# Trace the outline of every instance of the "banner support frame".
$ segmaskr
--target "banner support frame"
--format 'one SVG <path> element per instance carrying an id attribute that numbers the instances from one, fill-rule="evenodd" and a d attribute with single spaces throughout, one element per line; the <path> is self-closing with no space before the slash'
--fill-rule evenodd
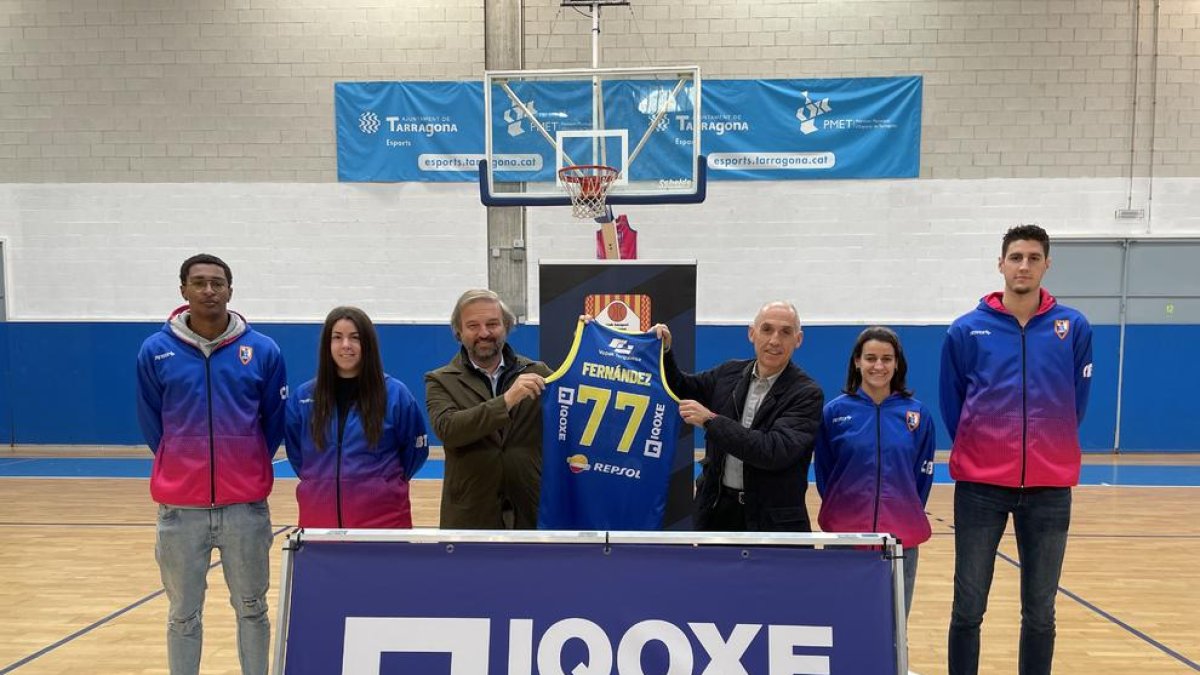
<path id="1" fill-rule="evenodd" d="M 274 656 L 270 671 L 274 675 L 282 675 L 285 671 L 291 604 L 294 552 L 302 547 L 305 541 L 322 542 L 424 543 L 429 544 L 480 543 L 514 544 L 525 543 L 576 544 L 599 546 L 607 551 L 611 545 L 651 544 L 694 547 L 708 545 L 855 548 L 878 546 L 891 565 L 895 659 L 897 675 L 908 674 L 908 659 L 903 567 L 904 551 L 902 542 L 893 535 L 885 533 L 806 533 L 718 532 L 712 533 L 653 531 L 535 531 L 489 530 L 445 530 L 429 528 L 402 530 L 368 529 L 310 529 L 298 528 L 289 534 L 283 548 L 278 617 L 274 640 Z"/>
<path id="2" fill-rule="evenodd" d="M 294 551 L 300 547 L 300 535 L 303 529 L 297 529 L 289 534 L 282 549 L 280 580 L 280 587 L 274 651 L 270 672 L 274 675 L 283 675 L 285 669 L 287 637 L 290 618 L 293 557 Z"/>

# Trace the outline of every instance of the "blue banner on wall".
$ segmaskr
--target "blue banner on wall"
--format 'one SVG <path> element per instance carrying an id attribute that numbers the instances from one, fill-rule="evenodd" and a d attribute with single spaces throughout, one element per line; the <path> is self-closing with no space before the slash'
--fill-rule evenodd
<path id="1" fill-rule="evenodd" d="M 790 80 L 708 80 L 703 83 L 702 153 L 708 156 L 711 180 L 768 180 L 913 178 L 919 174 L 922 94 L 922 77 Z M 477 82 L 336 83 L 335 94 L 339 181 L 474 181 L 477 162 L 484 157 L 484 116 L 481 84 Z M 521 82 L 520 99 L 538 101 L 537 111 L 553 118 L 553 130 L 591 129 L 591 92 L 565 82 Z M 632 170 L 648 177 L 686 173 L 685 167 L 657 167 L 660 162 L 686 162 L 688 157 L 677 152 L 654 152 L 655 144 L 690 143 L 694 110 L 673 110 L 661 122 Z M 525 180 L 550 180 L 555 164 L 554 150 L 538 133 L 496 137 L 496 152 L 511 160 Z M 651 83 L 609 81 L 604 92 L 606 127 L 633 129 L 639 138 L 654 110 L 642 110 L 629 100 L 649 100 Z M 497 105 L 493 115 L 514 115 L 512 109 Z"/>
<path id="2" fill-rule="evenodd" d="M 765 179 L 770 180 L 813 179 L 914 178 L 919 174 L 922 77 L 906 78 L 857 78 L 809 80 L 722 81 L 704 85 L 703 106 L 704 116 L 703 153 L 708 156 L 710 179 Z"/>
<path id="3" fill-rule="evenodd" d="M 477 163 L 484 158 L 483 100 L 480 82 L 364 82 L 366 83 L 335 83 L 335 123 L 337 131 L 338 176 L 341 181 L 364 182 L 422 181 L 427 182 L 461 182 L 477 180 Z"/>
<path id="4" fill-rule="evenodd" d="M 293 553 L 285 674 L 345 674 L 452 673 L 462 675 L 540 675 L 634 673 L 896 673 L 890 564 L 877 551 L 765 547 L 626 544 L 335 542 L 307 542 Z"/>

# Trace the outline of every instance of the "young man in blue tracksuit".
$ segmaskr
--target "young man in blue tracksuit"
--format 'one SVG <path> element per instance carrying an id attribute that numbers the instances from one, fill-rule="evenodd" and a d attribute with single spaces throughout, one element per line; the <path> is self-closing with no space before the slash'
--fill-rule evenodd
<path id="1" fill-rule="evenodd" d="M 1078 483 L 1081 459 L 1078 431 L 1087 404 L 1092 372 L 1092 330 L 1081 312 L 1059 304 L 1040 284 L 1050 265 L 1049 236 L 1035 224 L 1010 228 L 1003 240 L 999 269 L 1005 280 L 1005 290 L 984 297 L 977 308 L 952 323 L 943 346 L 941 376 L 941 411 L 951 439 L 950 474 L 955 480 L 955 576 L 948 656 L 950 675 L 977 673 L 981 631 L 999 543 L 1011 513 L 1021 567 L 1021 623 L 1019 674 L 1050 674 L 1055 640 L 1055 598 L 1063 564 L 1071 511 L 1071 487 Z"/>
<path id="2" fill-rule="evenodd" d="M 215 256 L 200 254 L 187 259 L 180 269 L 181 293 L 188 304 L 176 310 L 161 330 L 145 340 L 137 357 L 137 402 L 139 425 L 154 456 L 150 488 L 152 497 L 159 504 L 155 552 L 169 604 L 167 643 L 171 675 L 199 673 L 202 640 L 201 616 L 212 549 L 220 549 L 223 570 L 237 618 L 239 658 L 243 674 L 265 675 L 270 645 L 266 597 L 269 581 L 269 553 L 272 535 L 267 499 L 273 485 L 272 458 L 283 437 L 287 389 L 284 362 L 275 342 L 251 329 L 241 316 L 226 309 L 232 294 L 232 275 L 228 265 Z"/>

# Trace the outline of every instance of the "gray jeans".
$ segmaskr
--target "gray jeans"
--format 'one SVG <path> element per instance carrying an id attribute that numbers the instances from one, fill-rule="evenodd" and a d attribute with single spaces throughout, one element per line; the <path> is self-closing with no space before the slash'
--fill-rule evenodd
<path id="1" fill-rule="evenodd" d="M 213 547 L 220 551 L 223 571 L 237 619 L 237 639 L 240 664 L 243 675 L 263 675 L 267 673 L 270 633 L 266 595 L 269 585 L 269 556 L 272 539 L 269 508 L 265 501 L 212 508 L 182 508 L 159 505 L 155 554 L 169 603 L 167 638 L 170 675 L 195 675 L 199 673 L 203 635 L 202 616 L 207 585 L 206 577 Z"/>
<path id="2" fill-rule="evenodd" d="M 905 610 L 905 614 L 906 620 L 911 609 L 915 587 L 915 583 L 919 558 L 919 551 L 917 547 L 903 548 L 904 558 Z"/>

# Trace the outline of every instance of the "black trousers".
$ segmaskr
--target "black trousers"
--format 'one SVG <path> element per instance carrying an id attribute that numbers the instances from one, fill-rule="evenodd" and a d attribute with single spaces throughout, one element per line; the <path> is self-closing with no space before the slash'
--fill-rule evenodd
<path id="1" fill-rule="evenodd" d="M 744 503 L 744 492 L 721 486 L 718 498 L 706 527 L 707 531 L 716 531 L 739 532 L 747 531 L 746 515 Z"/>

